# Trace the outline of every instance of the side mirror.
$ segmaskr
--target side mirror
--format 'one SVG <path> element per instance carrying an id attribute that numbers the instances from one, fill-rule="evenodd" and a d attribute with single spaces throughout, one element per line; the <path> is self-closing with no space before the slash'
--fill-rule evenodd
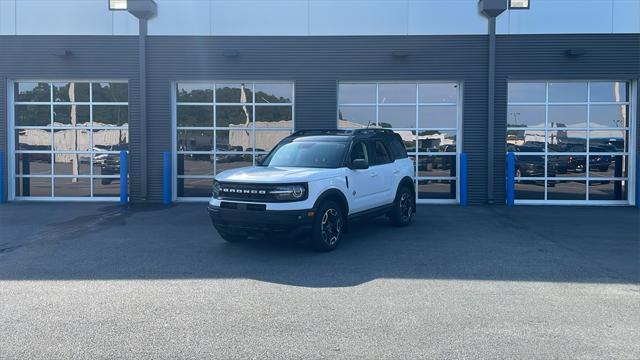
<path id="1" fill-rule="evenodd" d="M 263 162 L 266 158 L 266 154 L 262 154 L 257 156 L 256 157 L 256 165 L 262 165 Z"/>
<path id="2" fill-rule="evenodd" d="M 353 170 L 359 170 L 368 169 L 369 165 L 368 161 L 364 159 L 354 159 L 349 167 L 349 168 Z"/>

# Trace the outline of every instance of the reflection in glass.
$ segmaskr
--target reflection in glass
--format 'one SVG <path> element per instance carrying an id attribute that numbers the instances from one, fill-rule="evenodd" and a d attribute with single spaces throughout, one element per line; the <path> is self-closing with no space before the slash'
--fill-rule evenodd
<path id="1" fill-rule="evenodd" d="M 628 130 L 598 130 L 590 132 L 590 152 L 628 152 L 628 147 L 627 141 L 628 137 Z"/>
<path id="2" fill-rule="evenodd" d="M 385 128 L 416 128 L 416 110 L 415 106 L 380 106 L 378 109 L 378 126 Z"/>
<path id="3" fill-rule="evenodd" d="M 253 134 L 251 130 L 247 129 L 221 130 L 219 128 L 216 132 L 216 151 L 249 151 L 249 149 L 253 148 Z"/>
<path id="4" fill-rule="evenodd" d="M 366 127 L 368 124 L 376 125 L 376 110 L 375 106 L 339 106 L 339 116 L 338 127 L 345 129 Z"/>
<path id="5" fill-rule="evenodd" d="M 216 106 L 216 112 L 215 127 L 252 127 L 253 106 Z"/>
<path id="6" fill-rule="evenodd" d="M 15 123 L 16 126 L 51 126 L 51 109 L 49 105 L 15 105 L 14 111 Z"/>
<path id="7" fill-rule="evenodd" d="M 432 179 L 430 180 L 418 180 L 418 199 L 456 199 L 456 180 L 438 180 Z"/>
<path id="8" fill-rule="evenodd" d="M 59 151 L 86 151 L 90 150 L 90 130 L 75 130 L 71 129 L 67 130 L 64 130 L 54 130 L 54 150 Z"/>
<path id="9" fill-rule="evenodd" d="M 108 83 L 92 83 L 92 90 L 93 102 L 128 102 L 128 83 Z"/>
<path id="10" fill-rule="evenodd" d="M 507 127 L 520 127 L 545 128 L 545 105 L 510 105 L 507 109 Z"/>
<path id="11" fill-rule="evenodd" d="M 293 96 L 293 85 L 286 83 L 256 83 L 255 86 L 255 99 L 256 103 L 291 103 Z"/>
<path id="12" fill-rule="evenodd" d="M 547 183 L 547 200 L 586 200 L 586 182 L 582 180 L 564 180 L 560 181 L 556 180 L 549 180 Z"/>
<path id="13" fill-rule="evenodd" d="M 600 128 L 604 127 L 613 128 L 623 128 L 629 126 L 628 105 L 591 105 L 589 115 L 591 128 Z"/>
<path id="14" fill-rule="evenodd" d="M 177 105 L 177 127 L 213 127 L 213 106 L 201 105 L 197 106 L 191 105 Z"/>
<path id="15" fill-rule="evenodd" d="M 126 126 L 128 122 L 128 105 L 93 105 L 93 126 Z"/>
<path id="16" fill-rule="evenodd" d="M 434 106 L 424 105 L 419 107 L 418 128 L 456 128 L 457 124 L 457 108 L 455 105 L 447 106 Z"/>
<path id="17" fill-rule="evenodd" d="M 407 83 L 394 84 L 388 83 L 382 83 L 378 85 L 378 92 L 379 96 L 378 101 L 379 104 L 394 104 L 402 103 L 407 104 L 416 102 L 416 85 Z"/>
<path id="18" fill-rule="evenodd" d="M 545 189 L 544 184 L 544 179 L 539 181 L 517 181 L 515 184 L 515 200 L 544 200 L 544 193 Z"/>
<path id="19" fill-rule="evenodd" d="M 560 128 L 567 127 L 586 128 L 587 124 L 587 105 L 550 105 L 548 109 L 548 126 Z"/>
<path id="20" fill-rule="evenodd" d="M 91 155 L 87 154 L 54 154 L 54 174 L 59 175 L 90 175 L 90 169 Z"/>
<path id="21" fill-rule="evenodd" d="M 628 83 L 624 82 L 590 82 L 590 94 L 591 102 L 625 102 L 629 100 L 628 95 Z"/>
<path id="22" fill-rule="evenodd" d="M 560 102 L 587 102 L 587 82 L 549 82 L 549 102 L 557 103 Z"/>
<path id="23" fill-rule="evenodd" d="M 456 177 L 456 155 L 430 156 L 426 156 L 420 155 L 418 163 L 418 177 Z"/>
<path id="24" fill-rule="evenodd" d="M 188 102 L 213 103 L 213 84 L 189 83 L 178 83 L 177 88 L 177 102 Z"/>
<path id="25" fill-rule="evenodd" d="M 129 129 L 96 129 L 92 131 L 93 137 L 93 151 L 114 151 L 127 150 L 129 141 Z"/>
<path id="26" fill-rule="evenodd" d="M 89 126 L 90 122 L 90 109 L 89 105 L 53 105 L 53 116 L 54 126 Z"/>
<path id="27" fill-rule="evenodd" d="M 456 152 L 456 131 L 452 130 L 448 131 L 444 130 L 423 130 L 418 132 L 418 152 Z"/>
<path id="28" fill-rule="evenodd" d="M 15 184 L 16 188 L 15 195 L 21 197 L 51 197 L 51 178 L 26 177 L 22 178 L 17 176 Z"/>
<path id="29" fill-rule="evenodd" d="M 291 134 L 291 132 L 287 130 L 282 131 L 256 131 L 255 147 L 255 151 L 262 152 L 266 152 L 270 151 L 274 147 L 283 139 Z"/>
<path id="30" fill-rule="evenodd" d="M 89 83 L 73 82 L 53 82 L 53 102 L 89 102 Z"/>
<path id="31" fill-rule="evenodd" d="M 216 155 L 216 175 L 225 170 L 234 169 L 253 165 L 252 158 L 250 154 L 241 155 L 231 154 L 227 157 L 224 157 L 224 155 Z"/>
<path id="32" fill-rule="evenodd" d="M 93 176 L 108 176 L 115 177 L 119 176 L 120 172 L 120 157 L 118 153 L 95 153 L 93 156 Z M 112 180 L 107 179 L 102 182 L 107 182 Z"/>
<path id="33" fill-rule="evenodd" d="M 553 152 L 566 152 L 577 151 L 574 149 L 584 148 L 584 144 L 586 144 L 586 131 L 578 130 L 555 130 L 553 131 L 548 131 L 547 134 L 548 151 Z"/>
<path id="34" fill-rule="evenodd" d="M 458 85 L 455 83 L 422 83 L 418 84 L 419 102 L 422 103 L 456 103 L 458 94 Z"/>
<path id="35" fill-rule="evenodd" d="M 16 149 L 21 150 L 42 151 L 51 150 L 51 130 L 35 129 L 15 129 L 15 139 Z"/>
<path id="36" fill-rule="evenodd" d="M 560 156 L 548 156 L 548 177 L 557 176 L 584 177 L 586 172 L 586 156 L 582 155 L 564 155 Z"/>
<path id="37" fill-rule="evenodd" d="M 86 178 L 63 178 L 57 177 L 59 178 L 54 178 L 54 196 L 59 197 L 90 197 L 90 182 L 88 177 Z"/>
<path id="38" fill-rule="evenodd" d="M 50 102 L 51 98 L 50 87 L 48 83 L 42 82 L 22 82 L 14 84 L 14 102 Z"/>
<path id="39" fill-rule="evenodd" d="M 239 83 L 217 83 L 215 91 L 216 101 L 218 103 L 253 103 L 253 93 L 251 84 Z"/>
<path id="40" fill-rule="evenodd" d="M 356 84 L 340 83 L 339 86 L 339 95 L 338 93 L 339 104 L 376 104 L 376 84 Z"/>
<path id="41" fill-rule="evenodd" d="M 15 153 L 15 170 L 17 175 L 47 175 L 51 174 L 51 153 Z"/>
<path id="42" fill-rule="evenodd" d="M 545 160 L 544 155 L 516 155 L 515 158 L 515 172 L 514 176 L 517 178 L 524 177 L 545 177 Z M 549 174 L 549 176 L 553 176 L 553 174 Z"/>
<path id="43" fill-rule="evenodd" d="M 177 171 L 177 175 L 198 175 L 202 176 L 207 175 L 213 175 L 213 159 L 214 155 L 210 154 L 177 154 L 177 163 L 176 167 Z"/>
<path id="44" fill-rule="evenodd" d="M 508 101 L 511 103 L 544 103 L 546 100 L 546 86 L 545 82 L 508 82 Z"/>
<path id="45" fill-rule="evenodd" d="M 286 127 L 290 128 L 293 127 L 293 121 L 292 106 L 256 106 L 255 111 L 256 121 L 255 128 L 266 127 Z"/>
<path id="46" fill-rule="evenodd" d="M 107 179 L 93 178 L 93 197 L 119 197 L 119 188 L 120 182 L 118 178 Z"/>
<path id="47" fill-rule="evenodd" d="M 537 152 L 544 151 L 545 134 L 545 130 L 507 130 L 507 147 L 508 151 Z M 523 147 L 527 149 L 518 150 L 518 147 Z"/>
<path id="48" fill-rule="evenodd" d="M 177 130 L 177 151 L 213 151 L 213 130 Z"/>
<path id="49" fill-rule="evenodd" d="M 619 178 L 628 176 L 628 156 L 624 155 L 597 154 L 597 155 L 589 155 L 589 177 L 615 177 Z"/>
<path id="50" fill-rule="evenodd" d="M 196 179 L 184 178 L 178 178 L 177 181 L 177 187 L 178 197 L 210 197 L 212 190 L 213 179 L 206 179 L 200 178 Z"/>
<path id="51" fill-rule="evenodd" d="M 416 151 L 416 144 L 417 138 L 416 133 L 415 131 L 403 130 L 396 130 L 395 132 L 401 136 L 403 142 L 408 153 L 411 153 Z"/>
<path id="52" fill-rule="evenodd" d="M 622 180 L 590 180 L 589 185 L 589 200 L 628 200 L 628 181 Z"/>

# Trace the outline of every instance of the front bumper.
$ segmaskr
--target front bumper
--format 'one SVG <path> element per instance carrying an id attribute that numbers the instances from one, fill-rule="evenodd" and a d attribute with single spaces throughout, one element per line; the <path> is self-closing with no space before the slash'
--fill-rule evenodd
<path id="1" fill-rule="evenodd" d="M 232 203 L 237 208 L 227 208 L 208 204 L 208 213 L 215 228 L 221 232 L 250 236 L 261 236 L 270 234 L 282 237 L 295 236 L 311 230 L 313 224 L 314 216 L 310 216 L 311 213 L 316 214 L 312 209 L 304 210 L 253 210 L 247 209 L 247 204 L 241 203 Z"/>

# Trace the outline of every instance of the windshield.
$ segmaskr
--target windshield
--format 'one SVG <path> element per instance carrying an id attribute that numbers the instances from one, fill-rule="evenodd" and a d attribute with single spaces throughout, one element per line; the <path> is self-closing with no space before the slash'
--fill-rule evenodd
<path id="1" fill-rule="evenodd" d="M 322 168 L 338 168 L 342 164 L 347 143 L 343 142 L 303 142 L 292 142 L 279 145 L 276 149 L 267 156 L 262 163 L 262 166 L 281 167 L 299 167 Z"/>

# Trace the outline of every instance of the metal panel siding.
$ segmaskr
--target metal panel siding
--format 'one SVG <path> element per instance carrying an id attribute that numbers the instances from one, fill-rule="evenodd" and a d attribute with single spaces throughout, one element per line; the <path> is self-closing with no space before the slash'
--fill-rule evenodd
<path id="1" fill-rule="evenodd" d="M 507 89 L 507 81 L 512 80 L 568 80 L 572 79 L 591 80 L 603 79 L 614 80 L 638 80 L 640 76 L 640 34 L 578 34 L 574 35 L 502 35 L 497 37 L 496 52 L 496 92 L 495 165 L 495 194 L 498 199 L 503 201 L 505 192 L 505 160 Z M 584 49 L 584 55 L 576 58 L 565 57 L 564 52 L 569 49 Z M 640 140 L 640 133 L 637 120 L 636 127 L 637 140 Z"/>
<path id="2" fill-rule="evenodd" d="M 464 83 L 463 143 L 465 151 L 469 152 L 469 203 L 482 203 L 485 197 L 486 177 L 486 38 L 482 36 L 384 36 L 312 37 L 203 37 L 151 36 L 148 45 L 149 185 L 150 200 L 160 201 L 162 192 L 162 152 L 171 148 L 171 120 L 170 83 L 177 80 L 290 80 L 295 82 L 295 121 L 297 129 L 319 127 L 336 127 L 337 82 L 350 80 L 456 80 Z M 394 59 L 390 54 L 396 50 L 406 51 L 409 55 L 406 59 Z M 226 58 L 221 54 L 225 50 L 238 50 L 238 58 Z"/>
<path id="3" fill-rule="evenodd" d="M 139 103 L 137 53 L 137 37 L 123 36 L 0 36 L 0 47 L 1 51 L 0 62 L 0 129 L 0 148 L 7 151 L 7 110 L 6 105 L 7 93 L 6 84 L 7 80 L 24 79 L 64 80 L 73 79 L 97 79 L 101 80 L 118 79 L 129 80 L 129 99 L 130 149 L 132 155 L 130 163 L 131 185 L 131 194 L 133 198 L 140 193 L 139 178 L 140 160 L 136 155 L 139 151 L 138 107 Z M 69 60 L 53 55 L 65 50 L 73 51 L 73 55 Z"/>

